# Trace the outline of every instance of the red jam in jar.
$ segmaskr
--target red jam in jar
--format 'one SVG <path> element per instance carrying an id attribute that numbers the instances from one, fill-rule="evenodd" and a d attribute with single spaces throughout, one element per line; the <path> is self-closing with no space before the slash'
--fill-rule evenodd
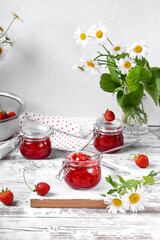
<path id="1" fill-rule="evenodd" d="M 92 156 L 96 154 L 92 152 L 77 152 L 79 153 L 73 152 L 75 153 L 70 153 L 66 155 L 65 161 L 64 174 L 64 179 L 67 184 L 71 187 L 75 189 L 89 189 L 94 187 L 99 183 L 101 179 L 101 175 L 100 158 L 99 156 L 93 157 Z"/>
<path id="2" fill-rule="evenodd" d="M 103 152 L 123 145 L 123 126 L 122 122 L 118 119 L 115 120 L 111 122 L 106 121 L 104 117 L 100 117 L 102 118 L 97 119 L 94 130 L 94 146 L 99 152 Z M 117 150 L 109 153 L 114 153 L 120 150 Z"/>
<path id="3" fill-rule="evenodd" d="M 30 123 L 23 126 L 21 131 L 22 135 L 22 141 L 20 147 L 20 151 L 23 156 L 28 159 L 43 159 L 47 158 L 50 154 L 52 149 L 51 148 L 51 142 L 50 140 L 51 130 L 50 126 L 36 123 Z"/>

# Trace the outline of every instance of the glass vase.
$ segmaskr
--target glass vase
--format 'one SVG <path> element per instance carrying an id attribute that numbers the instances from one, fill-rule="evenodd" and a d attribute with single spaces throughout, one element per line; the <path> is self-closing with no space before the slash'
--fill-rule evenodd
<path id="1" fill-rule="evenodd" d="M 130 115 L 125 115 L 127 114 L 123 113 L 122 119 L 124 126 L 124 133 L 136 135 L 143 134 L 147 132 L 148 123 L 147 112 L 148 100 L 146 95 L 144 93 L 144 95 L 139 105 L 138 105 L 134 108 L 134 112 Z"/>

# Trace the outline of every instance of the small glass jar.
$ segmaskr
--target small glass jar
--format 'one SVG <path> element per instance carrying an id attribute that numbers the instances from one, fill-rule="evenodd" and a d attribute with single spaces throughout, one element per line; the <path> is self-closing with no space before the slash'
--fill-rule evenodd
<path id="1" fill-rule="evenodd" d="M 28 123 L 22 127 L 21 134 L 22 134 L 21 137 L 20 151 L 23 156 L 28 159 L 43 159 L 47 158 L 50 154 L 52 149 L 51 148 L 51 143 L 50 139 L 51 131 L 51 127 L 47 125 L 36 123 Z"/>
<path id="2" fill-rule="evenodd" d="M 103 117 L 96 119 L 96 123 L 94 129 L 94 146 L 99 152 L 103 152 L 123 145 L 123 124 L 121 120 L 117 119 L 111 122 L 107 121 L 106 121 L 104 117 Z M 120 150 L 117 150 L 109 153 L 114 153 Z"/>
<path id="3" fill-rule="evenodd" d="M 80 152 L 78 153 L 74 152 L 67 154 L 65 158 L 63 170 L 64 178 L 65 182 L 71 187 L 75 189 L 89 189 L 94 187 L 99 183 L 101 179 L 101 175 L 100 158 L 99 156 L 93 157 L 92 156 L 96 154 L 92 152 L 88 152 L 84 151 L 85 152 Z"/>

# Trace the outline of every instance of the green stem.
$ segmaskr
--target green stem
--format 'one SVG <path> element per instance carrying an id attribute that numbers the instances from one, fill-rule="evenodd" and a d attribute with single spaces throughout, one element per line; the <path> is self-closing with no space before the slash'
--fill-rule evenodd
<path id="1" fill-rule="evenodd" d="M 30 190 L 33 191 L 29 185 L 27 183 L 25 177 L 25 170 L 23 170 L 23 178 L 25 183 Z"/>
<path id="2" fill-rule="evenodd" d="M 13 19 L 6 30 L 0 37 L 0 40 L 4 35 L 5 37 L 5 35 L 8 31 L 15 20 L 16 18 L 15 16 Z"/>
<path id="3" fill-rule="evenodd" d="M 111 39 L 107 39 L 109 43 L 113 46 L 113 43 L 109 40 Z"/>

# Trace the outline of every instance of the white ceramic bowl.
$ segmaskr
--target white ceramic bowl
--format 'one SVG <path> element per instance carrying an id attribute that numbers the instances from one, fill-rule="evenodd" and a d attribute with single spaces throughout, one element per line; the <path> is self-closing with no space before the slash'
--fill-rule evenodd
<path id="1" fill-rule="evenodd" d="M 6 109 L 7 113 L 9 112 L 15 112 L 16 114 L 16 116 L 2 120 L 0 120 L 0 141 L 4 141 L 10 138 L 15 135 L 18 130 L 19 126 L 19 117 L 23 112 L 25 108 L 25 101 L 20 97 L 14 94 L 6 92 L 0 92 L 0 104 L 5 111 Z"/>

